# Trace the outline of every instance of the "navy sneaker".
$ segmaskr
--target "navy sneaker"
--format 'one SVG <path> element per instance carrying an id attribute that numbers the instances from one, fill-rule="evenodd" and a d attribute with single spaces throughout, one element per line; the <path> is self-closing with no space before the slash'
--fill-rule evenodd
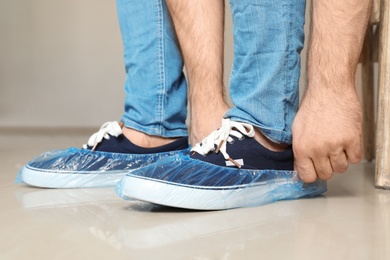
<path id="1" fill-rule="evenodd" d="M 254 138 L 254 129 L 251 125 L 232 121 L 224 118 L 221 128 L 211 134 L 200 143 L 191 149 L 192 154 L 180 154 L 162 159 L 158 162 L 131 172 L 118 183 L 116 191 L 119 196 L 125 199 L 136 199 L 161 205 L 198 210 L 217 210 L 261 205 L 279 200 L 283 200 L 317 196 L 323 193 L 327 190 L 325 181 L 319 180 L 310 184 L 303 183 L 299 178 L 297 172 L 293 171 L 293 154 L 291 149 L 281 152 L 272 152 L 260 145 Z"/>
<path id="2" fill-rule="evenodd" d="M 116 122 L 107 122 L 102 126 L 98 132 L 92 135 L 82 149 L 78 148 L 71 148 L 63 150 L 55 150 L 43 153 L 26 164 L 19 173 L 16 182 L 23 182 L 33 186 L 51 188 L 77 188 L 94 187 L 115 186 L 119 180 L 129 172 L 140 167 L 150 164 L 159 160 L 164 157 L 175 155 L 181 153 L 188 152 L 188 138 L 184 137 L 166 145 L 154 148 L 142 148 L 132 143 L 123 135 L 122 130 L 123 124 Z"/>

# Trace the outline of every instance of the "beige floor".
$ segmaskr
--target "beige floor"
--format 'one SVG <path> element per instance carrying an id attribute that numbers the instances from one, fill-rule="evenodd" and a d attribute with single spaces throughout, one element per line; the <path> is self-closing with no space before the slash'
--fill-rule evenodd
<path id="1" fill-rule="evenodd" d="M 135 201 L 131 202 L 120 199 L 111 188 L 58 190 L 50 189 L 38 189 L 14 183 L 17 172 L 24 163 L 38 153 L 49 149 L 80 145 L 86 141 L 87 135 L 32 135 L 28 136 L 2 133 L 0 139 L 0 259 L 214 259 L 333 259 L 390 259 L 390 191 L 376 190 L 373 186 L 373 164 L 364 163 L 351 167 L 347 174 L 337 176 L 328 183 L 329 190 L 324 197 L 300 200 L 279 202 L 259 207 L 210 212 L 197 212 L 165 208 Z"/>

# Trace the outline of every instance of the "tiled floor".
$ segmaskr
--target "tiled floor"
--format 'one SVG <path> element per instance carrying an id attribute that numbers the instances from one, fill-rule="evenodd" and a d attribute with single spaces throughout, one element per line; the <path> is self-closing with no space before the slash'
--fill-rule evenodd
<path id="1" fill-rule="evenodd" d="M 254 208 L 247 208 L 224 211 L 202 212 L 173 209 L 155 206 L 146 203 L 125 201 L 116 196 L 112 188 L 84 189 L 38 189 L 14 183 L 17 172 L 24 163 L 35 155 L 46 150 L 80 145 L 86 141 L 88 136 L 80 135 L 24 135 L 3 133 L 0 138 L 0 259 L 207 259 L 352 259 L 390 259 L 390 191 L 373 189 L 373 164 L 364 163 L 350 167 L 347 174 L 337 176 L 328 183 L 329 190 L 324 197 L 291 201 L 285 201 Z"/>

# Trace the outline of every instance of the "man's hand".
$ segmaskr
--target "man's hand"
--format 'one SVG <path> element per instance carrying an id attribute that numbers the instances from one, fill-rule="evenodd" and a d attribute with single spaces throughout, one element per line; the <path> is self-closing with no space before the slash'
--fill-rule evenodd
<path id="1" fill-rule="evenodd" d="M 295 168 L 298 172 L 301 179 L 305 182 L 313 182 L 318 178 L 323 180 L 327 180 L 332 177 L 333 173 L 344 173 L 348 167 L 349 163 L 358 163 L 362 157 L 361 139 L 362 131 L 362 109 L 354 88 L 353 84 L 348 87 L 340 87 L 344 92 L 334 93 L 329 86 L 317 86 L 314 88 L 309 88 L 303 100 L 292 127 L 293 135 L 293 147 L 295 158 Z"/>
<path id="2" fill-rule="evenodd" d="M 301 179 L 306 182 L 313 182 L 318 178 L 326 180 L 332 177 L 333 173 L 344 173 L 348 167 L 349 163 L 358 163 L 362 157 L 361 139 L 362 131 L 362 109 L 356 93 L 354 81 L 356 68 L 362 47 L 371 8 L 371 0 L 312 0 L 311 22 L 307 66 L 307 90 L 292 126 L 293 148 L 295 155 L 295 168 L 298 172 Z"/>

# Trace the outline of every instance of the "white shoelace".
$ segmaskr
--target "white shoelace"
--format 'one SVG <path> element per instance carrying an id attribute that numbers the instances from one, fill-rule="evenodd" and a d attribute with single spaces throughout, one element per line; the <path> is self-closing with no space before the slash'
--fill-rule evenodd
<path id="1" fill-rule="evenodd" d="M 114 122 L 107 122 L 102 125 L 98 132 L 94 133 L 89 139 L 87 143 L 83 145 L 83 148 L 87 150 L 88 146 L 92 146 L 91 152 L 92 151 L 94 151 L 96 147 L 103 139 L 103 138 L 108 140 L 110 138 L 109 134 L 116 137 L 123 133 L 121 125 L 116 121 L 112 121 Z"/>
<path id="2" fill-rule="evenodd" d="M 241 165 L 235 161 L 230 157 L 226 151 L 226 147 L 227 143 L 231 144 L 234 140 L 231 136 L 237 137 L 238 139 L 242 139 L 244 136 L 253 137 L 255 133 L 253 126 L 249 124 L 236 122 L 229 119 L 222 119 L 222 127 L 217 130 L 213 132 L 199 143 L 194 146 L 190 151 L 196 152 L 202 155 L 205 155 L 214 150 L 217 154 L 220 151 L 226 160 L 228 160 L 241 169 Z M 215 145 L 218 147 L 215 150 Z"/>

